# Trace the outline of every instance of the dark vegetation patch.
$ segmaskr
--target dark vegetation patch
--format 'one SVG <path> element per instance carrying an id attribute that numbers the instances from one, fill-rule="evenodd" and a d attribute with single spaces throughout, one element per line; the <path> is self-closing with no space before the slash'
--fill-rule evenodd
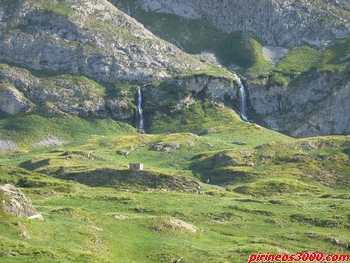
<path id="1" fill-rule="evenodd" d="M 182 190 L 192 191 L 198 189 L 198 183 L 194 180 L 186 177 L 182 177 L 159 172 L 145 171 L 114 170 L 112 169 L 100 169 L 81 173 L 71 173 L 57 176 L 58 178 L 66 180 L 72 180 L 93 187 L 110 186 L 120 188 L 125 188 L 134 187 L 142 189 L 150 188 L 157 189 Z"/>
<path id="2" fill-rule="evenodd" d="M 311 215 L 299 214 L 293 214 L 289 217 L 294 221 L 305 224 L 309 224 L 320 227 L 327 228 L 343 228 L 347 227 L 347 225 L 344 219 L 345 218 L 339 217 L 335 219 L 333 218 L 319 218 L 315 216 Z"/>
<path id="3" fill-rule="evenodd" d="M 238 205 L 229 205 L 231 206 L 227 206 L 226 208 L 242 212 L 247 213 L 255 214 L 260 215 L 268 216 L 272 216 L 275 214 L 269 211 L 257 209 L 249 209 L 237 206 Z"/>

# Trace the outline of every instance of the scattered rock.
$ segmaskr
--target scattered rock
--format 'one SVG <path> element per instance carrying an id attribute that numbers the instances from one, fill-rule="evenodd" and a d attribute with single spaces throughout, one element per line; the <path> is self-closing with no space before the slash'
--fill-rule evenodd
<path id="1" fill-rule="evenodd" d="M 58 138 L 53 136 L 54 137 L 49 137 L 37 143 L 33 144 L 34 147 L 41 146 L 46 146 L 44 147 L 53 146 L 61 146 L 65 143 Z"/>
<path id="2" fill-rule="evenodd" d="M 209 134 L 213 132 L 214 130 L 212 127 L 210 130 L 209 128 L 206 132 L 206 134 Z"/>
<path id="3" fill-rule="evenodd" d="M 232 144 L 239 145 L 247 145 L 247 143 L 246 142 L 242 142 L 234 141 L 236 142 L 232 142 Z"/>
<path id="4" fill-rule="evenodd" d="M 91 228 L 96 230 L 98 231 L 102 231 L 104 230 L 100 228 L 95 226 L 91 226 Z"/>
<path id="5" fill-rule="evenodd" d="M 174 151 L 180 148 L 180 144 L 175 142 L 170 143 L 169 145 L 165 145 L 163 148 L 164 153 L 165 152 L 169 152 Z"/>
<path id="6" fill-rule="evenodd" d="M 9 250 L 7 254 L 7 257 L 11 257 L 18 256 L 18 253 L 11 250 Z"/>
<path id="7" fill-rule="evenodd" d="M 68 215 L 72 217 L 79 217 L 79 214 L 73 209 L 68 207 L 64 207 L 64 208 L 55 209 L 50 211 L 50 213 L 60 214 L 64 214 Z"/>
<path id="8" fill-rule="evenodd" d="M 129 151 L 119 150 L 117 152 L 118 155 L 127 156 L 131 153 Z"/>
<path id="9" fill-rule="evenodd" d="M 43 193 L 44 195 L 51 196 L 56 196 L 57 194 L 57 192 L 52 189 L 51 189 L 47 191 L 44 191 Z"/>
<path id="10" fill-rule="evenodd" d="M 43 214 L 36 214 L 36 215 L 28 217 L 27 219 L 31 220 L 35 220 L 44 221 L 44 219 L 42 215 Z"/>
<path id="11" fill-rule="evenodd" d="M 175 228 L 187 230 L 194 233 L 198 232 L 198 228 L 193 225 L 190 224 L 178 219 L 172 218 L 170 218 L 169 221 Z"/>
<path id="12" fill-rule="evenodd" d="M 261 130 L 263 128 L 261 126 L 257 124 L 253 124 L 256 129 Z"/>
<path id="13" fill-rule="evenodd" d="M 195 145 L 196 144 L 192 141 L 187 141 L 187 145 L 190 147 L 194 147 Z"/>
<path id="14" fill-rule="evenodd" d="M 249 162 L 248 161 L 247 166 L 254 167 L 255 165 L 253 162 Z"/>
<path id="15" fill-rule="evenodd" d="M 152 148 L 152 150 L 159 151 L 161 151 L 163 148 L 163 146 L 159 145 L 154 145 Z"/>
<path id="16" fill-rule="evenodd" d="M 153 231 L 160 232 L 172 230 L 183 230 L 195 233 L 199 232 L 199 229 L 193 225 L 185 222 L 181 220 L 174 218 L 165 217 L 165 218 L 162 217 L 157 219 L 157 223 L 156 225 L 152 227 Z"/>
<path id="17" fill-rule="evenodd" d="M 95 251 L 101 253 L 104 249 L 102 241 L 99 237 L 96 237 L 94 241 L 95 245 Z"/>
<path id="18" fill-rule="evenodd" d="M 248 151 L 240 151 L 238 152 L 246 157 L 252 157 L 252 153 Z"/>
<path id="19" fill-rule="evenodd" d="M 177 150 L 180 148 L 180 144 L 176 142 L 171 142 L 171 143 L 164 145 L 162 145 L 158 144 L 153 146 L 152 149 L 153 150 L 157 151 L 170 152 Z"/>
<path id="20" fill-rule="evenodd" d="M 338 246 L 348 249 L 349 249 L 350 245 L 348 243 L 340 241 L 339 239 L 335 238 L 327 238 L 326 241 Z"/>
<path id="21" fill-rule="evenodd" d="M 117 220 L 123 220 L 131 218 L 132 217 L 128 215 L 118 214 L 114 216 Z"/>
<path id="22" fill-rule="evenodd" d="M 236 157 L 228 153 L 222 152 L 215 154 L 212 159 L 212 164 L 215 165 L 224 165 L 235 166 L 240 164 Z"/>
<path id="23" fill-rule="evenodd" d="M 11 141 L 6 141 L 0 140 L 0 152 L 12 151 L 17 149 L 18 148 L 16 144 Z"/>
<path id="24" fill-rule="evenodd" d="M 26 231 L 22 231 L 21 233 L 21 237 L 23 237 L 25 239 L 31 239 L 31 238 Z"/>

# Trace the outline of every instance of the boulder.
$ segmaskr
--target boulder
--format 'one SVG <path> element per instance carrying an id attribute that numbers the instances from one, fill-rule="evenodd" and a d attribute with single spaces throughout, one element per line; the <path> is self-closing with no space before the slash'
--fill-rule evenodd
<path id="1" fill-rule="evenodd" d="M 31 200 L 24 195 L 21 190 L 9 184 L 4 185 L 6 186 L 0 186 L 0 194 L 2 191 L 2 198 L 1 202 L 5 213 L 8 214 L 18 217 L 27 218 L 32 217 L 32 218 L 38 215 L 37 211 L 36 210 L 33 206 Z"/>

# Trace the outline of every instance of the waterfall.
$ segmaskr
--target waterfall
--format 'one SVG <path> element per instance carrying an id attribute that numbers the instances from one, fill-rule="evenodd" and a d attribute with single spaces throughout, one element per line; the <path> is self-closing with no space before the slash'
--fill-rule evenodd
<path id="1" fill-rule="evenodd" d="M 139 88 L 137 94 L 138 94 L 137 99 L 137 129 L 141 132 L 145 131 L 144 130 L 144 121 L 143 117 L 142 102 L 142 97 L 141 88 Z"/>
<path id="2" fill-rule="evenodd" d="M 236 74 L 235 76 L 238 82 L 239 86 L 239 94 L 240 108 L 240 112 L 241 118 L 245 121 L 249 121 L 246 115 L 246 100 L 247 102 L 246 91 L 244 85 L 241 80 Z"/>

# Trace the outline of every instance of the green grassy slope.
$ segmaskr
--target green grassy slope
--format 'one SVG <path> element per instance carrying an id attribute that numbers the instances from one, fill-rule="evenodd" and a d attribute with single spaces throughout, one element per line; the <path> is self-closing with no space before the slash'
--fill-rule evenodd
<path id="1" fill-rule="evenodd" d="M 181 262 L 246 262 L 249 254 L 258 252 L 281 253 L 295 253 L 315 250 L 327 253 L 346 253 L 346 246 L 350 241 L 345 230 L 349 227 L 349 147 L 349 137 L 343 136 L 296 140 L 252 124 L 243 122 L 232 112 L 222 109 L 228 118 L 210 119 L 204 128 L 209 130 L 201 136 L 189 132 L 194 126 L 184 124 L 181 129 L 188 133 L 180 133 L 137 135 L 132 127 L 109 120 L 50 119 L 34 116 L 3 118 L 2 123 L 2 135 L 20 145 L 20 150 L 0 154 L 0 184 L 11 183 L 19 186 L 33 201 L 34 206 L 45 218 L 44 222 L 21 219 L 1 214 L 0 234 L 0 262 L 111 262 L 175 262 L 181 258 Z M 33 144 L 49 133 L 63 137 L 65 146 L 32 147 Z M 204 181 L 208 178 L 223 187 L 201 184 L 201 191 L 187 191 L 183 186 L 192 180 Z M 145 164 L 146 172 L 133 174 L 127 171 L 128 162 L 141 162 Z M 28 128 L 11 133 L 8 124 L 20 122 Z M 97 187 L 89 187 L 87 180 L 92 173 Z M 165 129 L 167 123 L 159 121 L 152 126 Z M 71 174 L 77 176 L 77 180 L 88 185 L 75 183 Z M 106 169 L 113 180 L 105 180 Z M 167 176 L 172 180 L 163 180 Z"/>
<path id="2" fill-rule="evenodd" d="M 46 138 L 52 136 L 56 136 L 63 141 L 68 141 L 71 143 L 78 143 L 82 140 L 85 141 L 88 137 L 96 135 L 115 135 L 136 134 L 136 130 L 129 125 L 123 122 L 117 122 L 110 119 L 84 119 L 75 117 L 59 118 L 47 118 L 36 115 L 26 115 L 24 116 L 4 116 L 0 120 L 0 138 L 4 140 L 12 140 L 21 146 L 26 149 Z"/>
<path id="3" fill-rule="evenodd" d="M 311 73 L 316 71 L 348 74 L 350 71 L 350 61 L 348 55 L 350 51 L 350 38 L 339 40 L 324 50 L 318 50 L 308 46 L 297 47 L 289 51 L 287 55 L 278 63 L 271 73 L 271 82 L 278 85 L 286 85 L 292 80 L 297 78 L 304 73 Z"/>

